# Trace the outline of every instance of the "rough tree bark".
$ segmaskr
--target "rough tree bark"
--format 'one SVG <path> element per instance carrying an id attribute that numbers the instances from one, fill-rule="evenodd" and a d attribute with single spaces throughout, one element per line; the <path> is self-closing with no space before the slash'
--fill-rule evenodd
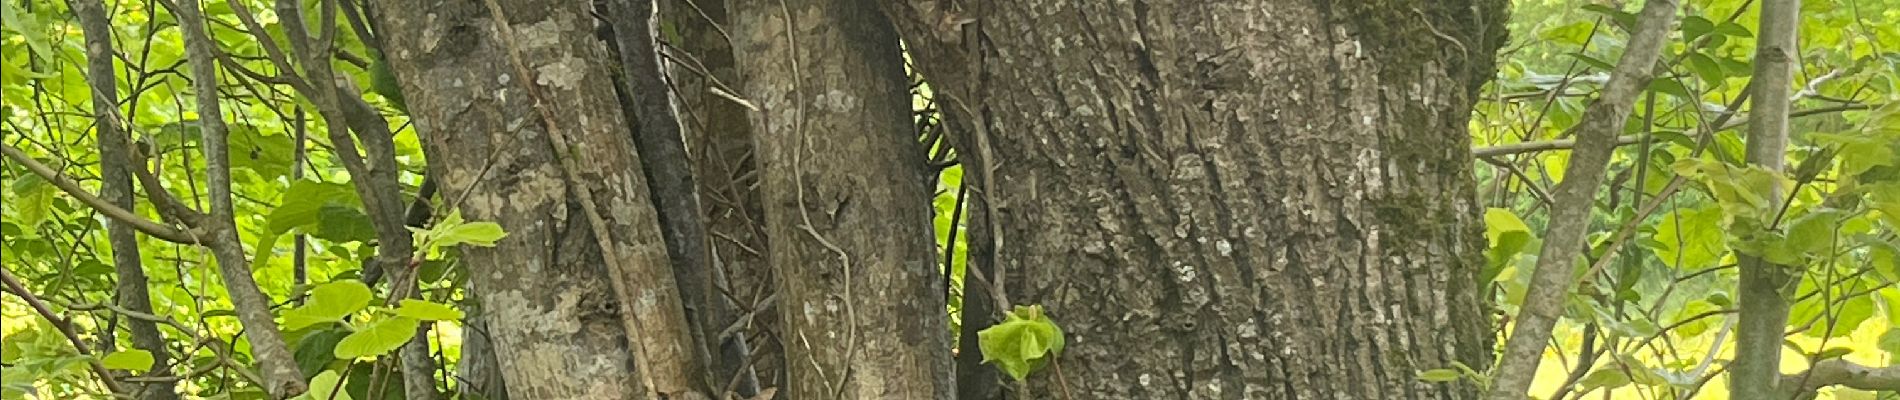
<path id="1" fill-rule="evenodd" d="M 1415 373 L 1460 362 L 1478 369 L 1488 365 L 1491 341 L 1476 281 L 1482 244 L 1466 126 L 1476 91 L 1492 72 L 1494 53 L 1504 34 L 1504 1 L 1218 1 L 1163 5 L 1077 1 L 911 1 L 887 6 L 947 108 L 974 120 L 958 154 L 983 156 L 972 175 L 992 174 L 981 195 L 995 203 L 974 209 L 997 224 L 995 265 L 1004 269 L 1010 301 L 1044 305 L 1069 334 L 1069 344 L 1055 371 L 1032 376 L 1032 398 L 1475 398 L 1475 385 L 1421 383 Z"/>
<path id="2" fill-rule="evenodd" d="M 896 33 L 869 0 L 739 0 L 730 3 L 732 37 L 746 97 L 761 108 L 753 117 L 770 258 L 779 284 L 780 335 L 788 374 L 788 399 L 947 399 L 952 397 L 948 335 L 940 279 L 934 260 L 925 161 L 910 119 L 908 89 Z"/>
<path id="3" fill-rule="evenodd" d="M 78 0 L 71 3 L 71 7 L 83 30 L 87 51 L 87 70 L 96 124 L 101 174 L 100 194 L 107 202 L 126 210 L 133 210 L 135 197 L 130 173 L 131 163 L 128 135 L 120 126 L 124 116 L 119 110 L 110 19 L 101 0 Z M 117 278 L 116 303 L 127 310 L 148 314 L 153 313 L 146 275 L 143 270 L 136 231 L 127 224 L 116 220 L 106 220 L 108 239 Z M 170 376 L 170 355 L 155 322 L 136 318 L 125 318 L 134 348 L 149 352 L 153 357 L 153 365 L 146 375 L 152 377 Z M 178 398 L 172 382 L 153 382 L 137 386 L 138 398 L 144 400 L 169 400 Z"/>
<path id="4" fill-rule="evenodd" d="M 510 234 L 492 248 L 465 248 L 463 253 L 484 317 L 496 322 L 487 325 L 510 399 L 551 399 L 704 398 L 700 366 L 655 215 L 619 104 L 614 97 L 605 47 L 593 37 L 593 19 L 585 2 L 434 0 L 372 3 L 385 54 L 423 139 L 433 178 L 440 179 L 445 199 L 471 220 L 496 221 Z"/>

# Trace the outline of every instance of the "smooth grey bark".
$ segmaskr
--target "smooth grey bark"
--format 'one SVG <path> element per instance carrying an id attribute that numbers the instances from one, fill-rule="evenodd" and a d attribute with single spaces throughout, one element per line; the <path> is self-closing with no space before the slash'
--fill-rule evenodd
<path id="1" fill-rule="evenodd" d="M 1495 51 L 1503 42 L 1504 1 L 1210 1 L 1187 4 L 914 0 L 887 6 L 946 109 L 963 109 L 978 148 L 959 147 L 960 157 L 988 154 L 978 168 L 994 168 L 982 194 L 995 204 L 972 208 L 995 222 L 995 263 L 1015 304 L 1042 304 L 1069 335 L 1067 351 L 1050 369 L 1034 375 L 1023 398 L 1476 398 L 1475 385 L 1421 383 L 1414 376 L 1424 369 L 1489 365 L 1490 333 L 1477 282 L 1483 243 L 1466 123 L 1478 88 L 1491 76 Z"/>
<path id="2" fill-rule="evenodd" d="M 708 340 L 733 341 L 753 337 L 770 339 L 767 333 L 778 332 L 776 314 L 763 302 L 775 290 L 765 253 L 766 243 L 748 108 L 728 97 L 737 93 L 738 76 L 733 53 L 723 28 L 728 19 L 724 0 L 668 0 L 660 2 L 661 18 L 674 26 L 679 37 L 668 38 L 672 57 L 668 65 L 668 80 L 673 86 L 681 126 L 705 218 L 710 265 L 716 294 L 735 302 L 735 311 L 746 311 L 734 318 L 710 318 Z M 739 396 L 751 396 L 782 374 L 783 354 L 766 348 L 775 344 L 771 339 L 747 343 L 750 374 L 744 370 L 731 372 L 715 371 L 715 389 L 722 391 L 728 386 Z M 727 353 L 715 365 L 715 369 L 731 367 Z"/>
<path id="3" fill-rule="evenodd" d="M 634 144 L 641 158 L 674 271 L 687 307 L 687 316 L 696 330 L 700 351 L 706 352 L 711 375 L 707 381 L 717 393 L 723 390 L 724 382 L 735 379 L 741 383 L 734 391 L 740 396 L 749 397 L 757 393 L 757 380 L 746 364 L 751 349 L 743 336 L 719 337 L 721 331 L 736 319 L 733 303 L 715 287 L 720 274 L 714 267 L 708 246 L 709 236 L 679 120 L 674 113 L 672 97 L 660 66 L 655 26 L 656 18 L 656 0 L 607 0 L 607 12 L 620 65 L 618 84 L 621 102 L 633 124 Z"/>
<path id="4" fill-rule="evenodd" d="M 947 399 L 952 397 L 949 345 L 939 273 L 936 268 L 923 149 L 916 144 L 910 116 L 908 86 L 896 33 L 870 0 L 741 0 L 730 2 L 732 44 L 743 80 L 743 96 L 761 109 L 752 115 L 770 260 L 778 280 L 782 343 L 788 377 L 785 397 L 793 399 Z"/>
<path id="5" fill-rule="evenodd" d="M 87 72 L 94 112 L 101 172 L 100 194 L 105 200 L 122 209 L 133 210 L 135 197 L 130 173 L 131 161 L 128 135 L 120 126 L 123 115 L 117 107 L 118 99 L 110 19 L 101 0 L 76 0 L 70 4 L 84 34 L 87 53 Z M 148 314 L 152 313 L 148 277 L 143 271 L 136 230 L 127 224 L 116 220 L 106 220 L 108 241 L 117 278 L 115 291 L 117 304 L 127 310 Z M 134 348 L 149 352 L 153 358 L 153 366 L 144 374 L 149 377 L 170 377 L 170 354 L 155 322 L 136 318 L 125 318 Z M 169 400 L 178 398 L 174 382 L 152 382 L 137 386 L 137 398 L 145 400 Z"/>
<path id="6" fill-rule="evenodd" d="M 1516 400 L 1524 398 L 1532 383 L 1555 324 L 1562 315 L 1562 308 L 1574 283 L 1574 271 L 1579 258 L 1588 247 L 1585 238 L 1605 172 L 1637 98 L 1648 85 L 1669 35 L 1679 3 L 1674 0 L 1652 0 L 1645 2 L 1624 52 L 1597 100 L 1589 106 L 1574 132 L 1577 139 L 1562 181 L 1553 191 L 1553 204 L 1537 264 L 1500 361 L 1492 375 L 1492 387 L 1486 398 L 1493 400 Z"/>
<path id="7" fill-rule="evenodd" d="M 1729 376 L 1733 398 L 1739 400 L 1789 399 L 1791 388 L 1780 387 L 1779 363 L 1790 306 L 1786 297 L 1791 295 L 1799 278 L 1791 266 L 1777 265 L 1754 255 L 1739 255 L 1739 314 L 1736 331 L 1736 350 Z M 1752 84 L 1751 119 L 1747 133 L 1746 160 L 1752 166 L 1770 171 L 1782 172 L 1788 140 L 1790 99 L 1794 63 L 1800 58 L 1796 45 L 1800 11 L 1800 0 L 1764 0 L 1761 6 Z M 1759 194 L 1771 201 L 1766 209 L 1780 209 L 1783 198 L 1782 189 L 1777 183 L 1770 193 Z"/>
<path id="8" fill-rule="evenodd" d="M 206 188 L 210 211 L 193 224 L 193 231 L 212 252 L 225 287 L 249 342 L 267 393 L 274 398 L 286 398 L 305 392 L 307 383 L 301 375 L 271 311 L 272 300 L 260 290 L 251 273 L 253 269 L 246 257 L 237 232 L 232 201 L 227 127 L 224 122 L 217 91 L 218 79 L 213 54 L 216 44 L 211 40 L 197 1 L 167 2 L 183 32 L 202 133 L 202 147 L 206 168 Z"/>
<path id="9" fill-rule="evenodd" d="M 406 2 L 373 2 L 373 17 L 389 63 L 430 158 L 430 175 L 438 180 L 447 201 L 470 220 L 494 221 L 510 234 L 491 248 L 467 247 L 463 254 L 482 310 L 492 323 L 488 330 L 511 399 L 619 399 L 648 398 L 690 399 L 706 397 L 691 334 L 640 164 L 614 94 L 605 48 L 593 36 L 588 4 L 575 2 L 434 0 Z"/>

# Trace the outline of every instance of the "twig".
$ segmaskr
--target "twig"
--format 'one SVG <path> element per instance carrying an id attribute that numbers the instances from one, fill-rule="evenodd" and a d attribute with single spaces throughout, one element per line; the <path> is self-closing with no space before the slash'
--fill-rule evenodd
<path id="1" fill-rule="evenodd" d="M 4 268 L 0 268 L 0 278 L 11 293 L 21 298 L 42 317 L 51 322 L 66 338 L 74 347 L 78 354 L 86 357 L 89 365 L 107 389 L 116 396 L 126 393 L 120 385 L 98 357 L 92 357 L 92 350 L 74 330 L 70 323 L 51 310 L 45 303 L 28 291 L 20 281 Z"/>
<path id="2" fill-rule="evenodd" d="M 76 183 L 10 145 L 0 144 L 0 152 L 4 152 L 5 157 L 21 164 L 35 174 L 40 176 L 63 191 L 116 221 L 124 223 L 149 236 L 170 242 L 184 244 L 195 244 L 200 243 L 195 234 L 147 219 L 131 211 L 116 206 L 96 196 L 82 188 Z"/>

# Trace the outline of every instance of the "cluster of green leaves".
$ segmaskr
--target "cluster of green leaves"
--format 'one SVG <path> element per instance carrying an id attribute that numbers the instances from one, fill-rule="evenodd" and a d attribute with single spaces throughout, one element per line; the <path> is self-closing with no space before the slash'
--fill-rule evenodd
<path id="1" fill-rule="evenodd" d="M 1688 0 L 1665 52 L 1658 77 L 1638 101 L 1625 135 L 1644 135 L 1648 142 L 1619 147 L 1611 163 L 1609 186 L 1599 192 L 1589 243 L 1556 340 L 1566 355 L 1544 360 L 1567 372 L 1587 347 L 1603 353 L 1570 389 L 1667 399 L 1691 393 L 1721 397 L 1720 365 L 1732 345 L 1738 256 L 1754 256 L 1785 266 L 1800 278 L 1792 292 L 1789 348 L 1813 359 L 1845 357 L 1867 365 L 1890 365 L 1900 352 L 1900 273 L 1896 259 L 1900 224 L 1900 74 L 1900 1 L 1803 2 L 1793 126 L 1785 171 L 1766 170 L 1743 163 L 1749 108 L 1729 109 L 1751 80 L 1757 2 L 1737 0 Z M 1559 139 L 1575 125 L 1620 53 L 1634 19 L 1631 4 L 1620 8 L 1549 0 L 1514 2 L 1513 41 L 1500 60 L 1500 74 L 1472 116 L 1473 143 L 1484 146 Z M 1478 163 L 1489 248 L 1481 281 L 1492 286 L 1498 308 L 1514 314 L 1538 255 L 1547 206 L 1538 196 L 1560 182 L 1570 157 L 1567 151 L 1545 151 L 1498 158 L 1518 171 Z M 1552 393 L 1568 374 L 1542 374 L 1532 393 Z M 1452 380 L 1464 375 L 1455 369 L 1427 370 L 1422 380 Z M 1821 396 L 1851 396 L 1844 388 Z"/>
<path id="2" fill-rule="evenodd" d="M 97 193 L 100 171 L 89 81 L 109 78 L 119 86 L 120 106 L 131 140 L 153 158 L 145 165 L 171 194 L 193 208 L 204 206 L 205 166 L 195 98 L 184 68 L 185 48 L 176 19 L 155 2 L 106 0 L 120 66 L 113 76 L 88 76 L 83 38 L 67 2 L 44 0 L 0 1 L 0 131 L 8 143 Z M 228 126 L 237 229 L 255 262 L 253 276 L 287 321 L 318 316 L 292 302 L 310 291 L 314 298 L 331 299 L 309 288 L 310 283 L 355 280 L 377 245 L 373 228 L 313 106 L 286 87 L 258 82 L 227 70 L 219 83 Z M 125 319 L 105 310 L 73 311 L 66 306 L 114 302 L 116 280 L 102 216 L 15 163 L 0 163 L 5 200 L 0 202 L 0 262 L 68 318 L 87 343 L 113 351 L 94 351 L 109 369 L 149 369 L 153 355 L 133 348 Z M 139 245 L 155 315 L 192 329 L 186 333 L 162 324 L 159 329 L 172 348 L 171 371 L 200 371 L 179 384 L 193 398 L 260 398 L 264 395 L 231 367 L 246 368 L 254 361 L 214 262 L 204 249 L 141 237 Z M 94 360 L 78 355 L 55 327 L 11 297 L 0 300 L 0 362 L 7 363 L 0 399 L 15 399 L 31 393 L 38 397 L 99 398 L 103 390 L 84 365 Z M 457 245 L 490 243 L 502 235 L 494 224 L 458 220 L 434 225 L 418 235 L 422 293 L 436 305 L 451 305 L 465 276 L 452 267 Z M 368 97 L 390 118 L 405 189 L 414 194 L 423 164 L 421 148 L 388 84 L 379 62 L 363 65 L 337 61 L 336 73 L 376 92 Z M 203 3 L 212 37 L 230 64 L 267 74 L 277 72 L 260 43 L 245 30 L 230 2 Z M 284 333 L 299 350 L 367 331 L 392 331 L 429 320 L 396 312 L 406 306 L 351 310 L 355 322 L 313 323 Z M 243 0 L 281 48 L 288 48 L 272 1 Z M 342 52 L 377 61 L 374 54 L 339 17 L 335 47 Z M 334 373 L 349 386 L 367 389 L 373 370 L 361 365 Z M 374 356 L 379 341 L 361 338 L 346 346 L 360 357 Z M 446 340 L 431 343 L 449 355 L 460 351 L 454 335 L 432 335 Z M 143 198 L 133 211 L 149 220 L 162 220 Z M 316 2 L 305 2 L 306 15 L 315 17 Z M 328 346 L 318 355 L 336 359 Z M 192 343 L 192 335 L 216 342 Z"/>
<path id="3" fill-rule="evenodd" d="M 1023 381 L 1032 372 L 1039 370 L 1061 355 L 1065 344 L 1063 332 L 1044 312 L 1040 305 L 1018 306 L 1007 314 L 1004 321 L 979 331 L 979 344 L 984 357 L 983 363 L 994 364 L 1006 374 L 1017 381 Z"/>

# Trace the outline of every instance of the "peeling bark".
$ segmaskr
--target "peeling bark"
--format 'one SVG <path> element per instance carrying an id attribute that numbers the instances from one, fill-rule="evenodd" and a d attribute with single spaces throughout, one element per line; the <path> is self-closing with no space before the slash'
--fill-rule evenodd
<path id="1" fill-rule="evenodd" d="M 731 2 L 733 46 L 743 78 L 743 95 L 761 108 L 752 115 L 770 259 L 778 280 L 781 338 L 788 375 L 787 397 L 794 399 L 951 399 L 949 346 L 940 278 L 935 262 L 924 154 L 916 144 L 909 113 L 908 88 L 896 34 L 872 2 L 861 0 L 744 0 Z"/>
<path id="2" fill-rule="evenodd" d="M 973 208 L 997 224 L 995 265 L 1004 268 L 1011 301 L 1043 305 L 1070 337 L 1060 364 L 1062 380 L 1047 372 L 1032 375 L 1030 398 L 1476 398 L 1477 388 L 1468 384 L 1432 384 L 1415 380 L 1416 371 L 1461 363 L 1479 368 L 1490 363 L 1490 339 L 1477 281 L 1483 242 L 1466 125 L 1477 88 L 1491 75 L 1494 52 L 1503 42 L 1503 1 L 1202 2 L 1193 4 L 913 0 L 886 6 L 945 101 L 971 128 L 962 133 L 988 140 L 958 140 L 960 156 L 990 154 L 980 165 L 993 169 L 994 181 L 981 183 L 990 206 Z"/>
<path id="3" fill-rule="evenodd" d="M 496 3 L 508 14 L 497 19 L 483 2 L 434 0 L 372 3 L 385 55 L 402 89 L 429 156 L 432 177 L 438 178 L 445 197 L 470 220 L 496 221 L 510 234 L 491 248 L 465 248 L 463 254 L 482 310 L 493 323 L 487 326 L 510 398 L 520 399 L 687 399 L 704 397 L 698 358 L 691 350 L 692 338 L 630 134 L 612 90 L 605 49 L 592 36 L 592 19 L 585 3 L 511 0 Z M 583 210 L 578 196 L 589 196 L 606 226 L 594 226 Z M 577 170 L 565 171 L 557 155 L 566 152 Z M 554 149 L 556 133 L 567 139 L 567 149 Z M 611 232 L 605 250 L 595 232 Z M 532 76 L 522 76 L 514 63 L 519 60 Z M 504 31 L 494 23 L 503 18 L 511 25 Z"/>

